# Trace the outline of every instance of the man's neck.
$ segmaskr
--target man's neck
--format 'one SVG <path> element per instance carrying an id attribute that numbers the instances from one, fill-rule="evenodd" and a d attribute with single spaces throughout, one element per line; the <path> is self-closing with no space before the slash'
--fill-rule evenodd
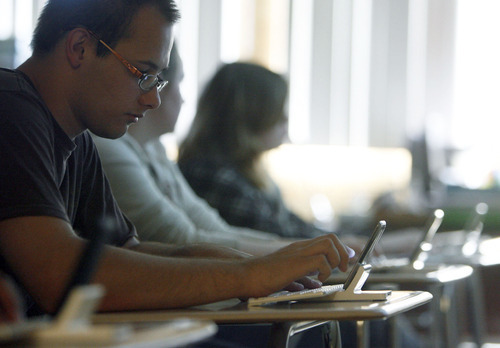
<path id="1" fill-rule="evenodd" d="M 60 73 L 49 70 L 47 66 L 60 66 L 52 61 L 48 62 L 49 58 L 31 57 L 17 68 L 28 76 L 46 104 L 55 119 L 67 135 L 72 139 L 84 131 L 77 123 L 67 99 L 66 95 L 67 89 L 64 83 L 64 79 L 60 78 Z"/>

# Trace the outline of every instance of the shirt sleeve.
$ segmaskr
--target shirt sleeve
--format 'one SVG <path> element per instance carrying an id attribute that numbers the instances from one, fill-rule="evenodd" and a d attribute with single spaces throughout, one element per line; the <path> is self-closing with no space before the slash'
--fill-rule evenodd
<path id="1" fill-rule="evenodd" d="M 197 242 L 209 242 L 239 248 L 240 236 L 236 230 L 216 228 L 217 223 L 211 222 L 206 224 L 214 229 L 199 227 L 179 203 L 173 200 L 163 191 L 156 181 L 146 161 L 140 160 L 145 154 L 127 138 L 111 140 L 94 137 L 107 176 L 111 184 L 114 195 L 120 207 L 132 221 L 136 227 L 141 240 L 146 240 L 177 244 L 183 244 Z M 257 238 L 257 232 L 252 238 Z"/>
<path id="2" fill-rule="evenodd" d="M 107 231 L 108 234 L 107 243 L 119 246 L 130 246 L 138 243 L 138 237 L 135 226 L 123 213 L 119 207 L 112 192 L 109 182 L 104 173 L 99 155 L 90 135 L 88 132 L 84 132 L 78 139 L 78 146 L 87 150 L 79 153 L 80 157 L 69 163 L 69 167 L 74 161 L 79 168 L 83 163 L 83 180 L 81 180 L 80 196 L 78 200 L 78 208 L 75 212 L 74 223 L 74 228 L 81 231 L 84 238 L 91 238 L 96 229 L 95 222 L 101 219 L 112 219 L 113 224 L 107 224 L 113 226 L 112 230 Z"/>
<path id="3" fill-rule="evenodd" d="M 227 223 L 220 215 L 217 210 L 212 207 L 203 199 L 198 196 L 193 190 L 182 174 L 176 163 L 168 159 L 162 144 L 158 142 L 153 143 L 152 163 L 158 168 L 160 181 L 170 182 L 172 187 L 170 198 L 191 220 L 198 230 L 207 232 L 213 235 L 217 233 L 231 235 L 232 239 L 236 238 L 239 245 L 246 243 L 264 242 L 277 239 L 275 234 L 260 231 L 244 227 L 233 226 Z"/>
<path id="4" fill-rule="evenodd" d="M 44 215 L 56 217 L 70 221 L 65 209 L 64 201 L 59 192 L 57 178 L 54 165 L 56 159 L 51 149 L 54 145 L 54 135 L 46 116 L 41 112 L 42 108 L 34 100 L 12 93 L 4 93 L 0 101 L 0 220 L 13 217 Z"/>

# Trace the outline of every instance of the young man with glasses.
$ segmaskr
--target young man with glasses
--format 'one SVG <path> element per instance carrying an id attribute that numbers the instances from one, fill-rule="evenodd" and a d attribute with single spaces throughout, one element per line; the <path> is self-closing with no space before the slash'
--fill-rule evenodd
<path id="1" fill-rule="evenodd" d="M 335 267 L 346 270 L 350 252 L 334 235 L 295 243 L 264 257 L 252 257 L 231 249 L 207 245 L 176 247 L 160 244 L 139 242 L 134 227 L 120 211 L 113 197 L 88 130 L 101 137 L 114 138 L 122 136 L 129 125 L 139 121 L 147 110 L 158 107 L 160 103 L 158 92 L 166 83 L 157 76 L 167 67 L 173 39 L 171 30 L 179 15 L 172 0 L 49 0 L 39 20 L 33 39 L 33 55 L 16 70 L 0 69 L 0 268 L 12 276 L 31 299 L 31 314 L 54 311 L 85 243 L 95 232 L 96 222 L 106 217 L 116 226 L 107 236 L 107 243 L 93 281 L 105 285 L 106 295 L 101 304 L 100 310 L 123 310 L 182 307 L 236 297 L 240 298 L 262 296 L 288 286 L 292 288 L 315 287 L 320 285 L 306 276 L 317 271 L 323 281 Z"/>

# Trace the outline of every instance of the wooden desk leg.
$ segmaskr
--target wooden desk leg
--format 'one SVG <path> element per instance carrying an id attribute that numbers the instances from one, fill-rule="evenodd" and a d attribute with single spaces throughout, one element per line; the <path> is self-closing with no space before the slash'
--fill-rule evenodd
<path id="1" fill-rule="evenodd" d="M 335 348 L 340 348 L 340 334 L 338 325 L 333 325 L 333 322 L 329 321 L 304 321 L 302 322 L 277 322 L 272 325 L 268 348 L 288 348 L 291 337 L 301 332 L 322 325 L 326 325 L 326 328 L 323 332 L 323 339 L 328 343 L 328 347 Z"/>
<path id="2" fill-rule="evenodd" d="M 360 348 L 369 348 L 369 321 L 356 321 L 357 335 L 357 347 Z"/>

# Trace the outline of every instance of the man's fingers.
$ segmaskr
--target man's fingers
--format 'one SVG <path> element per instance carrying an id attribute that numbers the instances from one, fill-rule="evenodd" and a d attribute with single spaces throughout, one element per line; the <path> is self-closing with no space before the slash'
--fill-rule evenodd
<path id="1" fill-rule="evenodd" d="M 353 251 L 348 250 L 342 242 L 334 235 L 326 235 L 310 240 L 309 245 L 305 246 L 306 254 L 309 255 L 317 255 L 321 254 L 326 257 L 331 268 L 335 268 L 337 267 L 342 271 L 346 271 L 348 264 L 350 256 L 348 255 Z"/>
<path id="2" fill-rule="evenodd" d="M 292 282 L 292 283 L 285 287 L 284 290 L 285 290 L 293 292 L 300 291 L 305 289 L 304 285 L 298 282 Z"/>
<path id="3" fill-rule="evenodd" d="M 343 244 L 336 236 L 332 236 L 336 238 L 331 239 L 334 244 L 336 249 L 339 251 L 340 257 L 340 263 L 338 266 L 339 269 L 344 272 L 347 271 L 349 260 L 355 253 L 352 249 Z"/>
<path id="4" fill-rule="evenodd" d="M 333 269 L 338 267 L 342 271 L 346 271 L 348 266 L 349 258 L 352 257 L 353 251 L 347 247 L 334 235 L 325 235 L 313 239 L 305 240 L 293 243 L 282 249 L 274 253 L 269 255 L 270 260 L 277 257 L 275 261 L 281 264 L 280 267 L 284 267 L 298 277 L 291 279 L 286 276 L 286 272 L 282 274 L 285 277 L 281 279 L 283 287 L 287 286 L 287 290 L 294 289 L 295 291 L 303 289 L 302 286 L 308 288 L 316 288 L 322 285 L 320 284 L 329 277 Z M 312 274 L 317 274 L 318 282 L 310 278 L 300 278 Z M 288 272 L 288 276 L 294 276 Z"/>
<path id="5" fill-rule="evenodd" d="M 321 283 L 328 278 L 332 271 L 336 266 L 332 266 L 330 262 L 324 254 L 316 254 L 303 258 L 302 264 L 307 267 L 308 273 L 315 272 L 317 273 L 317 278 Z M 313 287 L 319 287 L 313 285 L 312 282 L 307 283 Z M 305 278 L 301 278 L 301 281 L 305 281 Z"/>
<path id="6" fill-rule="evenodd" d="M 306 276 L 290 284 L 286 287 L 283 289 L 290 291 L 300 291 L 306 289 L 315 289 L 321 287 L 323 284 L 319 281 Z"/>
<path id="7" fill-rule="evenodd" d="M 323 285 L 321 281 L 308 277 L 304 277 L 300 279 L 295 282 L 302 284 L 305 288 L 312 289 L 318 288 L 322 286 Z"/>

